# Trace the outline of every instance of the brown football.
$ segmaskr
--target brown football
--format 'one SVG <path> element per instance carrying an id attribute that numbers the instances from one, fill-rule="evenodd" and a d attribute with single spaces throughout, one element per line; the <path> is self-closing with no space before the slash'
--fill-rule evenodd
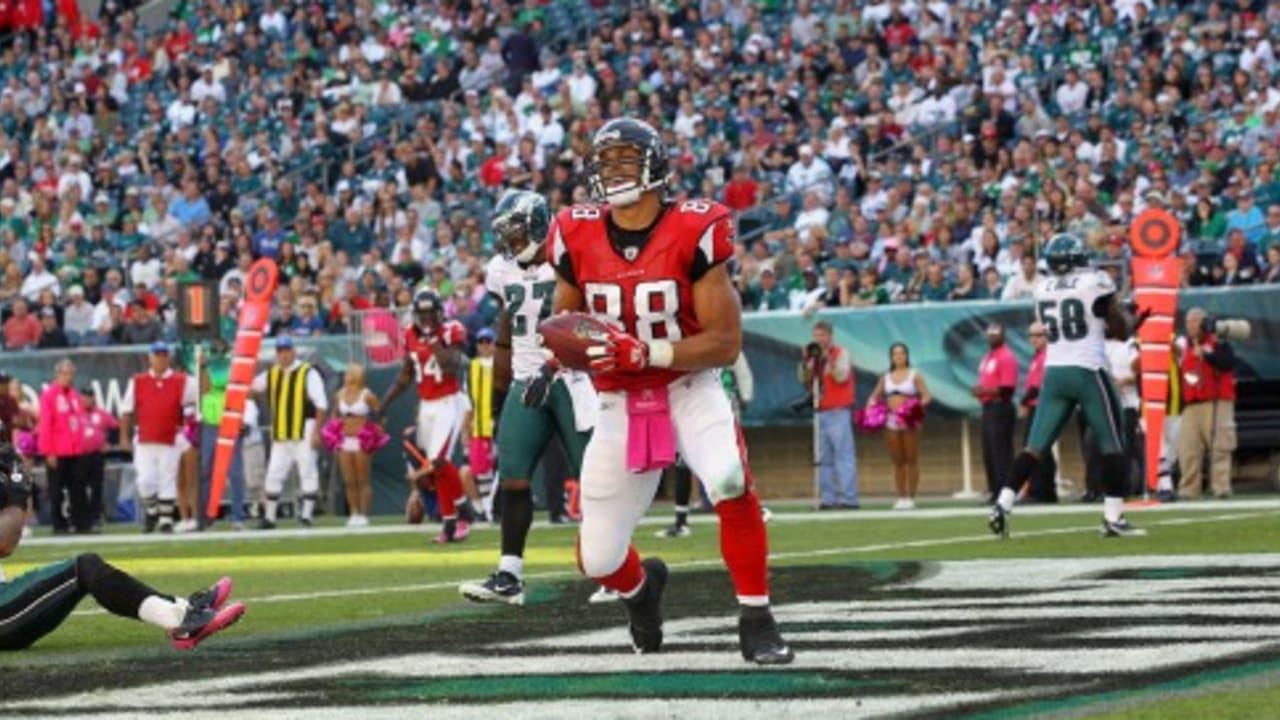
<path id="1" fill-rule="evenodd" d="M 598 343 L 610 333 L 610 326 L 602 320 L 586 313 L 575 312 L 556 315 L 542 322 L 538 327 L 544 346 L 551 351 L 563 366 L 584 371 L 590 369 L 590 360 L 587 354 L 587 348 Z"/>

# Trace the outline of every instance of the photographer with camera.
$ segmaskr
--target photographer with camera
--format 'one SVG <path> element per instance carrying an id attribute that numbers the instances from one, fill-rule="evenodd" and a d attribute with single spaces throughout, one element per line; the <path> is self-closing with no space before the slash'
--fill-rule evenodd
<path id="1" fill-rule="evenodd" d="M 1225 498 L 1231 495 L 1231 455 L 1236 445 L 1236 431 L 1234 415 L 1236 357 L 1228 340 L 1246 340 L 1250 330 L 1247 322 L 1236 320 L 1215 320 L 1200 308 L 1191 308 L 1186 315 L 1186 336 L 1178 338 L 1175 345 L 1182 384 L 1184 404 L 1178 439 L 1178 456 L 1181 475 L 1178 492 L 1183 499 L 1200 497 L 1206 449 L 1210 456 L 1210 481 L 1214 497 Z"/>
<path id="2" fill-rule="evenodd" d="M 852 420 L 852 412 L 855 400 L 855 380 L 849 354 L 833 342 L 833 331 L 830 322 L 820 321 L 813 328 L 813 341 L 805 347 L 800 368 L 800 379 L 812 392 L 817 425 L 815 439 L 819 470 L 820 509 L 831 509 L 836 507 L 857 508 L 858 504 L 857 470 Z"/>

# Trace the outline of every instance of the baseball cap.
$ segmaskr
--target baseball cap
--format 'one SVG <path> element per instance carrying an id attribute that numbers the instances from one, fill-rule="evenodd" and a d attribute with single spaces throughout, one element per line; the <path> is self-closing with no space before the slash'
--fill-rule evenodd
<path id="1" fill-rule="evenodd" d="M 156 341 L 151 344 L 150 351 L 153 354 L 168 354 L 170 350 L 168 343 L 161 341 Z"/>
<path id="2" fill-rule="evenodd" d="M 294 344 L 292 338 L 288 335 L 277 337 L 275 344 L 276 351 L 285 350 L 294 350 Z"/>
<path id="3" fill-rule="evenodd" d="M 491 328 L 483 328 L 476 335 L 477 342 L 494 342 L 496 338 L 496 334 Z"/>

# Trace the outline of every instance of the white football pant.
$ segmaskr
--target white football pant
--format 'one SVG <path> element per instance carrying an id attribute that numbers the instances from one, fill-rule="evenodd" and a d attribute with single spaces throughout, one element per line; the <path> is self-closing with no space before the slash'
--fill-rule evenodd
<path id="1" fill-rule="evenodd" d="M 583 571 L 590 577 L 603 577 L 616 571 L 625 559 L 634 528 L 652 502 L 660 480 L 661 470 L 635 474 L 627 470 L 628 415 L 625 392 L 609 392 L 600 394 L 600 416 L 584 454 L 580 482 L 581 497 L 580 556 Z M 673 382 L 669 387 L 671 413 L 675 431 L 677 452 L 698 478 L 712 503 L 741 496 L 745 491 L 745 477 L 734 414 L 717 369 L 692 373 Z"/>

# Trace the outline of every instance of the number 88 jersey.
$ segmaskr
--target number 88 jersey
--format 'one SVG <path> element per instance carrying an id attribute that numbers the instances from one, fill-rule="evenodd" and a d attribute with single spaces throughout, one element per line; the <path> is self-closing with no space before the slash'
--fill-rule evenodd
<path id="1" fill-rule="evenodd" d="M 1105 345 L 1106 308 L 1116 291 L 1115 284 L 1106 272 L 1093 269 L 1084 269 L 1060 276 L 1051 276 L 1040 279 L 1035 291 L 1036 318 L 1045 326 L 1047 345 L 1045 367 L 1066 366 L 1095 370 L 1108 368 Z"/>
<path id="2" fill-rule="evenodd" d="M 606 208 L 586 205 L 567 207 L 557 215 L 548 233 L 548 255 L 559 277 L 581 290 L 588 312 L 609 322 L 642 341 L 665 339 L 674 342 L 700 331 L 693 308 L 692 285 L 715 266 L 726 261 L 733 255 L 734 225 L 728 208 L 712 201 L 691 200 L 666 207 L 642 245 L 621 247 L 610 241 Z M 602 392 L 662 388 L 685 373 L 663 368 L 649 368 L 642 371 L 598 373 L 593 376 L 595 387 Z"/>

